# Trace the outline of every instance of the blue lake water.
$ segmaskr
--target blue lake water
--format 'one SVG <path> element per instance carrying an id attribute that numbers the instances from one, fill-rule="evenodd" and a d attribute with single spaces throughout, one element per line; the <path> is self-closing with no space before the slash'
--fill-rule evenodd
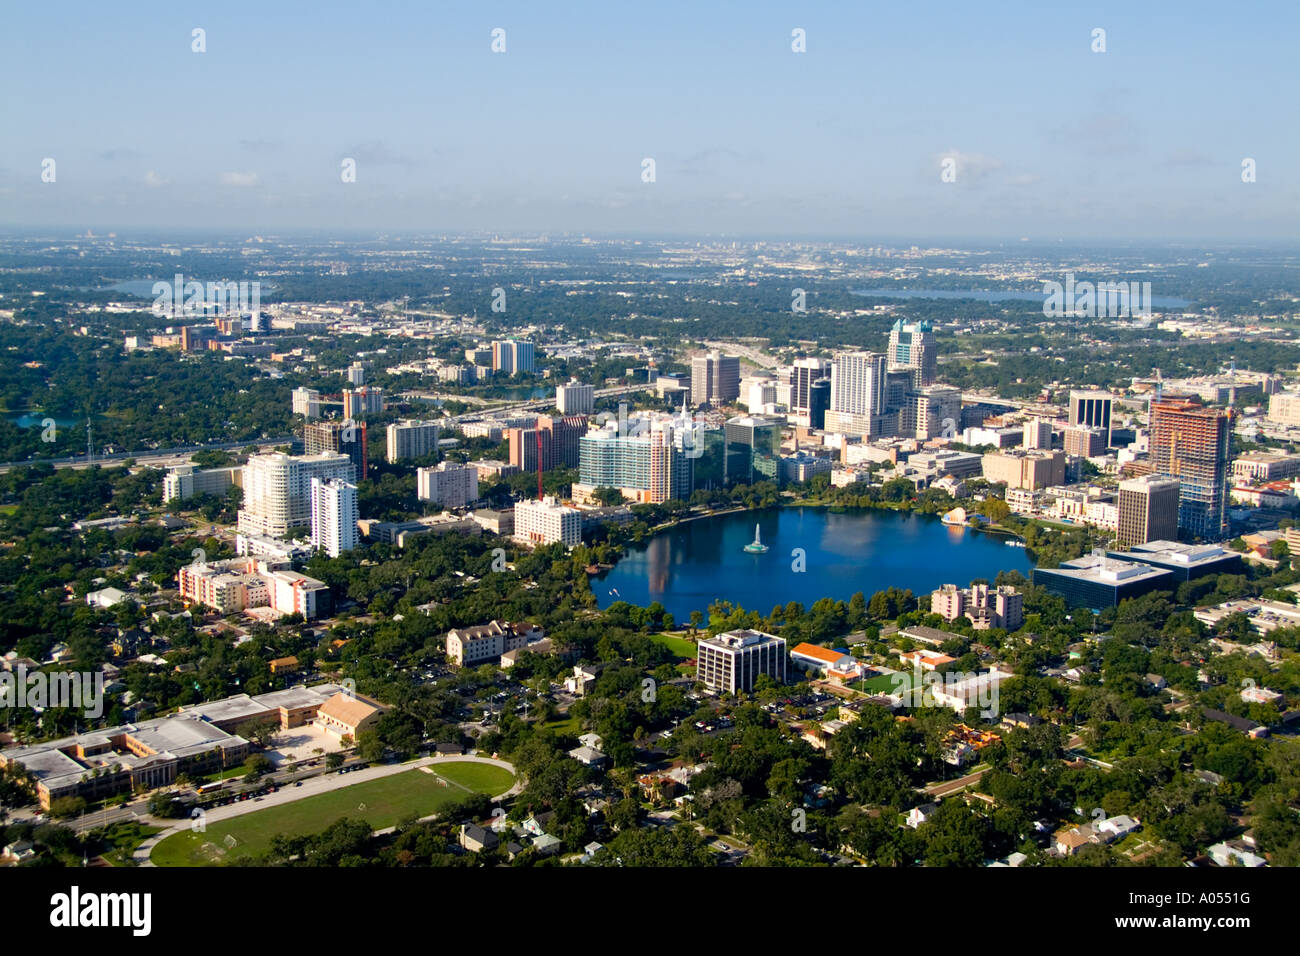
<path id="1" fill-rule="evenodd" d="M 1024 549 L 1005 546 L 1006 538 L 942 524 L 938 517 L 872 509 L 837 512 L 822 508 L 784 508 L 711 517 L 688 522 L 631 547 L 612 570 L 590 582 L 602 609 L 621 599 L 644 607 L 657 600 L 682 623 L 694 609 L 705 612 L 712 601 L 722 599 L 766 615 L 775 606 L 798 600 L 807 608 L 823 596 L 846 601 L 858 590 L 869 598 L 873 592 L 893 586 L 924 594 L 946 582 L 964 586 L 977 577 L 992 581 L 1000 570 L 1028 571 L 1032 565 Z M 753 540 L 756 521 L 768 553 L 747 554 L 743 547 Z M 792 551 L 802 547 L 806 571 L 795 571 Z"/>
<path id="2" fill-rule="evenodd" d="M 20 414 L 7 416 L 8 420 L 20 428 L 43 427 L 43 423 L 48 416 L 44 413 L 32 412 L 26 412 Z M 74 420 L 54 418 L 57 427 L 70 427 L 78 423 Z"/>

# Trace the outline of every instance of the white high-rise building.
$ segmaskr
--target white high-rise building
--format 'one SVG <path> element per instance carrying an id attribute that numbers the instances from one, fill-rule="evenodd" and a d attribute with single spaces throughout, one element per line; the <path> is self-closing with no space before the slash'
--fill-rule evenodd
<path id="1" fill-rule="evenodd" d="M 830 407 L 826 414 L 825 430 L 870 438 L 877 437 L 880 431 L 880 419 L 886 408 L 886 358 L 883 354 L 865 352 L 837 353 L 831 361 L 831 384 Z"/>
<path id="2" fill-rule="evenodd" d="M 592 414 L 594 410 L 594 386 L 580 383 L 576 378 L 571 378 L 568 383 L 557 386 L 556 393 L 556 404 L 560 415 Z"/>
<path id="3" fill-rule="evenodd" d="M 461 464 L 442 462 L 435 467 L 418 468 L 417 473 L 417 495 L 420 500 L 435 502 L 445 508 L 464 508 L 478 499 L 478 467 L 474 464 Z"/>
<path id="4" fill-rule="evenodd" d="M 292 414 L 301 415 L 309 419 L 320 418 L 320 394 L 318 390 L 301 387 L 293 390 L 292 395 Z"/>
<path id="5" fill-rule="evenodd" d="M 568 547 L 573 547 L 581 543 L 581 512 L 574 508 L 561 505 L 552 495 L 540 500 L 527 500 L 516 503 L 514 507 L 514 538 L 519 542 L 542 545 L 559 542 Z"/>
<path id="6" fill-rule="evenodd" d="M 390 463 L 396 463 L 404 459 L 419 458 L 437 452 L 440 429 L 439 423 L 432 421 L 403 420 L 387 426 L 387 443 L 386 460 Z"/>
<path id="7" fill-rule="evenodd" d="M 311 481 L 311 508 L 312 546 L 334 557 L 358 547 L 359 535 L 357 523 L 359 518 L 357 488 L 355 484 L 339 479 L 322 479 L 314 476 Z"/>
<path id="8" fill-rule="evenodd" d="M 278 453 L 251 456 L 243 470 L 243 506 L 238 514 L 238 533 L 283 538 L 291 528 L 307 524 L 311 519 L 311 480 L 336 478 L 349 482 L 356 481 L 356 467 L 348 456 L 334 453 L 294 457 Z"/>

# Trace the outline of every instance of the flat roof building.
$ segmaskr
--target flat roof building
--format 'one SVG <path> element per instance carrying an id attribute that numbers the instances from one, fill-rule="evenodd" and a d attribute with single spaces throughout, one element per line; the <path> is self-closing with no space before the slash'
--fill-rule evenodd
<path id="1" fill-rule="evenodd" d="M 1117 606 L 1120 601 L 1158 590 L 1173 591 L 1179 579 L 1169 570 L 1095 554 L 1091 554 L 1071 561 L 1064 562 L 1056 569 L 1036 568 L 1031 573 L 1033 583 L 1044 587 L 1048 592 L 1064 598 L 1069 605 L 1086 607 L 1096 610 Z"/>
<path id="2" fill-rule="evenodd" d="M 747 629 L 726 632 L 697 642 L 697 678 L 713 690 L 728 693 L 751 692 L 759 674 L 767 674 L 779 683 L 785 683 L 787 670 L 786 642 L 782 638 L 762 632 Z"/>

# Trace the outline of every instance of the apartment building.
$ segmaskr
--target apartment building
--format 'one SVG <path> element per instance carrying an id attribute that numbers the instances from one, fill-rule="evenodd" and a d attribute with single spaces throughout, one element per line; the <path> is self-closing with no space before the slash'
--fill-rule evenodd
<path id="1" fill-rule="evenodd" d="M 359 543 L 358 522 L 358 490 L 355 484 L 339 479 L 323 479 L 314 476 L 311 481 L 311 539 L 313 548 L 323 550 L 332 558 L 357 547 Z"/>
<path id="2" fill-rule="evenodd" d="M 388 425 L 386 432 L 386 460 L 391 464 L 410 459 L 420 458 L 436 453 L 441 429 L 437 422 L 420 420 L 404 420 Z"/>
<path id="3" fill-rule="evenodd" d="M 544 638 L 544 631 L 526 622 L 509 623 L 501 620 L 494 620 L 484 625 L 451 629 L 445 637 L 445 649 L 448 661 L 458 666 L 473 665 L 498 658 L 505 653 L 523 648 Z"/>
<path id="4" fill-rule="evenodd" d="M 347 456 L 331 453 L 309 456 L 290 456 L 280 453 L 251 456 L 243 471 L 244 501 L 238 516 L 238 531 L 244 534 L 283 538 L 291 528 L 308 525 L 311 519 L 311 482 L 312 478 L 344 480 L 351 483 L 356 481 L 356 467 Z"/>
<path id="5" fill-rule="evenodd" d="M 163 503 L 186 500 L 204 494 L 223 497 L 232 486 L 240 487 L 242 480 L 242 467 L 237 467 L 199 470 L 188 464 L 174 467 L 164 478 Z"/>
<path id="6" fill-rule="evenodd" d="M 519 501 L 514 507 L 514 525 L 513 538 L 518 542 L 539 545 L 546 545 L 558 542 L 572 548 L 581 543 L 582 515 L 577 509 L 563 505 L 550 495 L 540 501 L 534 500 Z"/>
<path id="7" fill-rule="evenodd" d="M 452 509 L 465 508 L 478 500 L 478 490 L 479 470 L 475 464 L 460 464 L 448 462 L 442 462 L 435 466 L 417 469 L 417 495 L 420 500 L 435 502 L 443 507 Z"/>

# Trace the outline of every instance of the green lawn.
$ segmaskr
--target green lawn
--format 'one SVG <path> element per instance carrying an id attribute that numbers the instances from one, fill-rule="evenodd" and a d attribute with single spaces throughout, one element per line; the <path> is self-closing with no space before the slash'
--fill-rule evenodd
<path id="1" fill-rule="evenodd" d="M 695 658 L 698 653 L 694 642 L 684 638 L 670 636 L 662 633 L 650 636 L 652 640 L 666 647 L 677 656 L 681 658 Z"/>
<path id="2" fill-rule="evenodd" d="M 154 848 L 150 859 L 158 866 L 205 866 L 218 862 L 237 865 L 242 857 L 265 852 L 275 834 L 302 835 L 319 832 L 342 817 L 363 819 L 376 829 L 392 826 L 411 813 L 423 817 L 463 798 L 468 790 L 496 795 L 509 789 L 515 777 L 499 767 L 464 761 L 449 761 L 433 765 L 438 775 L 451 782 L 448 787 L 439 783 L 438 777 L 419 768 L 210 824 L 204 833 L 181 832 L 164 839 Z M 237 844 L 228 847 L 226 836 L 233 836 Z"/>
<path id="3" fill-rule="evenodd" d="M 894 674 L 882 674 L 868 680 L 855 683 L 854 688 L 870 694 L 893 693 L 901 679 L 904 688 L 910 688 L 912 683 L 912 673 L 905 671 Z"/>

